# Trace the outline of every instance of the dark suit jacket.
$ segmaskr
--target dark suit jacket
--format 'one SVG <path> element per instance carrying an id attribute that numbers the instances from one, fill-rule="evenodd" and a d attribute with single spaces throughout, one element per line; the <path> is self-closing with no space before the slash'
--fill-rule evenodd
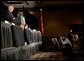
<path id="1" fill-rule="evenodd" d="M 17 25 L 21 25 L 21 20 L 20 16 L 17 16 L 13 22 L 14 23 Z"/>
<path id="2" fill-rule="evenodd" d="M 5 15 L 5 20 L 10 21 L 8 22 L 13 22 L 14 20 L 13 19 L 14 17 L 12 13 L 8 11 L 7 11 Z"/>

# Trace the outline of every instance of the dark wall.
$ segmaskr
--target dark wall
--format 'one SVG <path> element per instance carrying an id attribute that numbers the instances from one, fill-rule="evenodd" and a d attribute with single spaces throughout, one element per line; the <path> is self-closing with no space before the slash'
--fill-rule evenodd
<path id="1" fill-rule="evenodd" d="M 45 34 L 43 35 L 48 36 L 52 36 L 53 37 L 58 35 L 56 34 L 63 33 L 67 34 L 69 30 L 69 24 L 72 24 L 73 21 L 79 19 L 79 23 L 82 19 L 81 20 L 82 16 L 82 13 L 79 11 L 74 10 L 76 11 L 73 10 L 71 11 L 72 10 L 63 10 L 59 11 L 49 11 L 48 10 L 47 15 L 44 22 L 46 23 L 44 24 Z"/>

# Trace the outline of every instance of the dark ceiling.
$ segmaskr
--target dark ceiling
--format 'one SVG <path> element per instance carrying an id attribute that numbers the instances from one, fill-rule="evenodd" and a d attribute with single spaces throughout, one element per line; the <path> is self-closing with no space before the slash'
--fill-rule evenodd
<path id="1" fill-rule="evenodd" d="M 71 1 L 64 0 L 66 1 L 60 0 L 61 1 L 56 0 L 58 1 L 3 1 L 3 3 L 7 6 L 11 4 L 12 5 L 16 8 L 18 9 L 22 9 L 24 5 L 24 8 L 28 9 L 32 9 L 37 10 L 40 8 L 43 8 L 45 11 L 45 9 L 48 10 L 53 10 L 57 9 L 55 10 L 60 9 L 67 9 L 65 8 L 69 9 L 82 10 L 83 5 L 83 1 L 78 0 L 80 1 L 75 1 L 69 0 Z"/>

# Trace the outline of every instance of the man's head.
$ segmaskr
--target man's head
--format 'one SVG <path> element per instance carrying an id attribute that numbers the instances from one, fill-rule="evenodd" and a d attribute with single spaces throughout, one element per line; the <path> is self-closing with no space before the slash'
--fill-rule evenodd
<path id="1" fill-rule="evenodd" d="M 10 12 L 13 12 L 14 8 L 14 6 L 10 5 L 9 4 L 8 9 Z"/>

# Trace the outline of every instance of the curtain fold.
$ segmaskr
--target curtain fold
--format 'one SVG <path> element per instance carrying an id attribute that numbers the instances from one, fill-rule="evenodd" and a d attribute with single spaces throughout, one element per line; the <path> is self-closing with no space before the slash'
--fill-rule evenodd
<path id="1" fill-rule="evenodd" d="M 43 35 L 44 31 L 43 20 L 43 13 L 41 8 L 40 11 L 40 18 L 38 26 L 38 29 Z"/>

